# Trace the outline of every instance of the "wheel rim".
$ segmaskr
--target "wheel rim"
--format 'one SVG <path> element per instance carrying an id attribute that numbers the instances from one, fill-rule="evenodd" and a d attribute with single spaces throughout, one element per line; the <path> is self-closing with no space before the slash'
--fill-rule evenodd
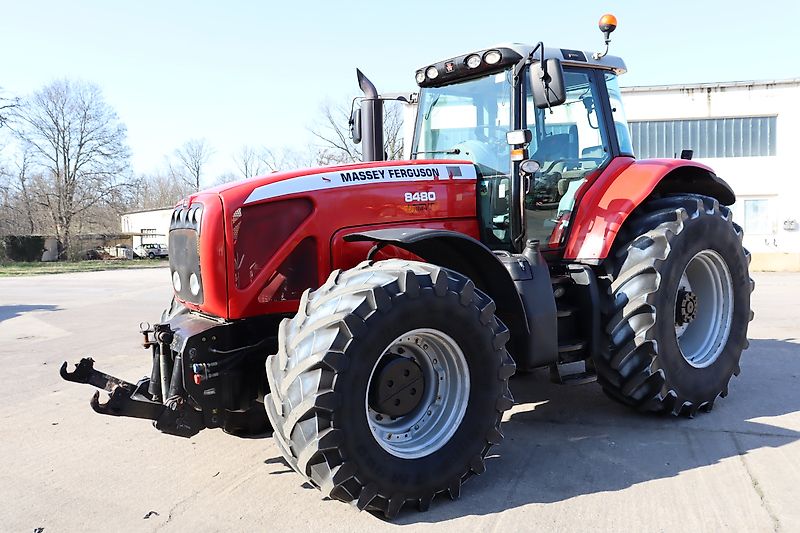
<path id="1" fill-rule="evenodd" d="M 731 275 L 726 263 L 720 254 L 712 250 L 703 250 L 695 255 L 688 263 L 681 277 L 675 300 L 675 329 L 679 347 L 685 360 L 694 367 L 703 368 L 713 364 L 722 352 L 727 342 L 730 333 L 733 311 L 733 285 Z"/>
<path id="2" fill-rule="evenodd" d="M 423 328 L 410 331 L 396 338 L 383 352 L 371 371 L 367 391 L 371 390 L 378 378 L 378 370 L 385 358 L 398 356 L 411 359 L 418 365 L 422 376 L 422 396 L 417 405 L 404 416 L 391 417 L 371 407 L 368 393 L 365 402 L 365 411 L 372 435 L 381 447 L 394 456 L 406 459 L 414 459 L 427 456 L 444 446 L 454 434 L 463 419 L 468 404 L 470 385 L 469 369 L 463 352 L 454 339 L 439 330 Z"/>

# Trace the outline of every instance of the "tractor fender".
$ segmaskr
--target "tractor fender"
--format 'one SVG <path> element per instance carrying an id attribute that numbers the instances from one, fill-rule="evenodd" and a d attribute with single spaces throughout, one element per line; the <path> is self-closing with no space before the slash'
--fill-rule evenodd
<path id="1" fill-rule="evenodd" d="M 690 160 L 674 159 L 651 159 L 638 161 L 627 157 L 619 157 L 614 159 L 600 176 L 592 182 L 576 201 L 577 207 L 571 222 L 571 229 L 566 243 L 564 258 L 580 262 L 595 263 L 606 258 L 621 227 L 630 214 L 647 199 L 655 195 L 675 193 L 698 193 L 716 198 L 723 206 L 735 203 L 735 195 L 730 186 L 707 166 Z"/>
<path id="2" fill-rule="evenodd" d="M 511 353 L 517 347 L 525 347 L 530 333 L 525 309 L 511 276 L 505 266 L 491 250 L 479 241 L 469 236 L 452 231 L 436 229 L 412 228 L 391 228 L 348 234 L 343 239 L 348 242 L 374 242 L 380 245 L 389 245 L 406 250 L 430 263 L 459 272 L 472 280 L 476 287 L 494 300 L 497 309 L 496 314 L 507 326 L 511 333 Z"/>

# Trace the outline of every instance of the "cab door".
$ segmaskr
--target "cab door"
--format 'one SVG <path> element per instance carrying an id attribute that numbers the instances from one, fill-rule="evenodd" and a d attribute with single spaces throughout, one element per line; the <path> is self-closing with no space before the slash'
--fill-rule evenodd
<path id="1" fill-rule="evenodd" d="M 525 238 L 539 240 L 542 251 L 556 251 L 562 246 L 579 189 L 608 163 L 618 150 L 616 140 L 609 133 L 610 112 L 603 71 L 565 67 L 564 72 L 566 99 L 564 104 L 547 109 L 536 109 L 529 88 L 526 99 L 527 128 L 532 131 L 532 141 L 529 147 L 529 157 L 541 164 L 541 170 L 534 175 L 524 194 L 523 206 Z"/>

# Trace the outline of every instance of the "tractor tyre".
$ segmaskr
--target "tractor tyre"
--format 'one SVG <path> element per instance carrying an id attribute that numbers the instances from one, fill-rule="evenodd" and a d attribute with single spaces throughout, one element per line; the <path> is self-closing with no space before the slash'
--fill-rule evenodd
<path id="1" fill-rule="evenodd" d="M 430 264 L 392 259 L 378 262 L 365 262 L 348 271 L 334 271 L 321 288 L 303 294 L 297 315 L 280 323 L 278 353 L 268 357 L 266 364 L 270 393 L 264 401 L 279 449 L 290 466 L 328 496 L 394 518 L 406 502 L 426 511 L 436 494 L 447 493 L 453 500 L 459 496 L 461 484 L 473 475 L 485 472 L 484 459 L 490 447 L 503 439 L 500 427 L 503 412 L 514 404 L 507 383 L 516 368 L 505 347 L 510 332 L 495 316 L 495 303 L 459 273 Z"/>
<path id="2" fill-rule="evenodd" d="M 712 198 L 695 194 L 681 194 L 653 200 L 641 206 L 625 224 L 605 264 L 604 282 L 608 285 L 608 305 L 605 310 L 607 342 L 594 359 L 599 382 L 609 397 L 640 410 L 693 417 L 698 410 L 710 411 L 718 396 L 726 397 L 731 376 L 740 374 L 740 354 L 748 347 L 747 330 L 751 317 L 750 296 L 755 284 L 747 272 L 751 254 L 742 246 L 743 230 L 732 221 L 731 211 Z"/>

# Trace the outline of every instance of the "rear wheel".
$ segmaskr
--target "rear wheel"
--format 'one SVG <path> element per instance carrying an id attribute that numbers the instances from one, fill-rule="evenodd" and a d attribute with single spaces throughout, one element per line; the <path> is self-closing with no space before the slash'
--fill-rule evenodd
<path id="1" fill-rule="evenodd" d="M 747 346 L 747 326 L 752 317 L 749 298 L 754 285 L 748 274 L 749 254 L 741 245 L 743 234 L 741 228 L 732 222 L 730 211 L 712 198 L 688 194 L 667 197 L 647 203 L 626 224 L 625 231 L 606 263 L 609 300 L 606 328 L 609 343 L 594 360 L 600 383 L 610 397 L 642 410 L 694 416 L 698 409 L 710 410 L 716 398 L 727 394 L 730 377 L 738 374 L 741 353 Z"/>
<path id="2" fill-rule="evenodd" d="M 366 264 L 344 272 L 335 271 L 319 290 L 304 295 L 297 316 L 280 324 L 278 352 L 267 359 L 267 373 L 271 392 L 264 402 L 281 452 L 291 466 L 328 496 L 394 517 L 406 502 L 426 511 L 436 494 L 444 492 L 457 499 L 462 481 L 485 470 L 484 459 L 490 447 L 503 439 L 499 429 L 503 411 L 513 405 L 507 382 L 515 367 L 505 348 L 510 333 L 494 314 L 494 303 L 461 274 L 428 264 L 408 261 L 392 260 Z"/>

